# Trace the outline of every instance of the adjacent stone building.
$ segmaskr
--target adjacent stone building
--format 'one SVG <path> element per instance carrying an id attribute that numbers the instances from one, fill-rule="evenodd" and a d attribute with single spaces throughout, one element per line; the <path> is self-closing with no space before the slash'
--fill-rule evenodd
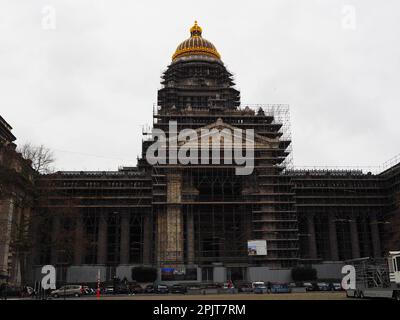
<path id="1" fill-rule="evenodd" d="M 0 115 L 0 277 L 7 280 L 10 284 L 19 284 L 24 278 L 30 250 L 28 235 L 33 195 L 33 170 L 31 167 L 31 162 L 23 159 L 20 153 L 16 152 L 15 137 L 11 132 L 12 128 Z"/>

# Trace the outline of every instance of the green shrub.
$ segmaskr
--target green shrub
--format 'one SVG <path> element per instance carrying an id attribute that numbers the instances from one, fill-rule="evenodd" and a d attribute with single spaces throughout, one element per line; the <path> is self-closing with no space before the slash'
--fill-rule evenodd
<path id="1" fill-rule="evenodd" d="M 136 280 L 138 282 L 152 282 L 156 281 L 157 277 L 157 269 L 148 267 L 136 267 L 132 268 L 132 280 Z"/>
<path id="2" fill-rule="evenodd" d="M 312 281 L 317 279 L 317 273 L 316 269 L 308 267 L 295 267 L 297 268 L 293 268 L 291 273 L 293 281 Z"/>

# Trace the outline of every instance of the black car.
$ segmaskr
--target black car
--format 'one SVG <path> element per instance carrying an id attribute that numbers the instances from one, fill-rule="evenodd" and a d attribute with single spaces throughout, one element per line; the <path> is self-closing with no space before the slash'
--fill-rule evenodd
<path id="1" fill-rule="evenodd" d="M 116 287 L 115 293 L 118 294 L 129 294 L 129 287 L 126 285 L 120 285 Z"/>
<path id="2" fill-rule="evenodd" d="M 241 283 L 237 285 L 238 291 L 241 292 L 246 293 L 253 292 L 253 289 L 251 283 Z"/>
<path id="3" fill-rule="evenodd" d="M 184 294 L 186 293 L 186 287 L 182 285 L 178 284 L 174 284 L 170 289 L 170 291 L 171 293 Z"/>
<path id="4" fill-rule="evenodd" d="M 140 285 L 136 284 L 137 285 L 131 285 L 129 289 L 130 289 L 130 293 L 139 294 L 144 293 L 145 291 Z"/>
<path id="5" fill-rule="evenodd" d="M 144 290 L 144 293 L 153 293 L 155 292 L 154 287 L 152 284 L 150 284 L 146 286 Z"/>
<path id="6" fill-rule="evenodd" d="M 329 283 L 328 286 L 328 291 L 341 291 L 343 290 L 341 284 L 342 283 L 336 282 L 332 283 Z"/>

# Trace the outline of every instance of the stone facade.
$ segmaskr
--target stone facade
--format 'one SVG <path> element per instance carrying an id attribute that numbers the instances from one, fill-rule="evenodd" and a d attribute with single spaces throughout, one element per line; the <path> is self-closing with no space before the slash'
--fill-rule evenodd
<path id="1" fill-rule="evenodd" d="M 15 139 L 11 132 L 11 127 L 0 115 L 0 276 L 11 284 L 19 284 L 25 276 L 30 249 L 28 236 L 32 202 L 33 196 L 33 171 L 29 161 L 24 160 L 16 150 Z"/>

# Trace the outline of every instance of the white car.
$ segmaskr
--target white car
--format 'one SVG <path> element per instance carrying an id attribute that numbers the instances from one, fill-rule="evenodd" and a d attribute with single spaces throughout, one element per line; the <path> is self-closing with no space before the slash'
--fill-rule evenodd
<path id="1" fill-rule="evenodd" d="M 306 289 L 306 291 L 313 291 L 314 288 L 312 283 L 308 282 L 304 282 L 303 285 Z"/>
<path id="2" fill-rule="evenodd" d="M 80 285 L 66 285 L 62 287 L 51 292 L 51 296 L 55 298 L 57 298 L 61 296 L 71 296 L 80 297 L 83 293 L 83 287 Z"/>
<path id="3" fill-rule="evenodd" d="M 259 287 L 265 286 L 265 282 L 259 281 L 255 282 L 252 283 L 252 287 L 253 289 Z"/>

